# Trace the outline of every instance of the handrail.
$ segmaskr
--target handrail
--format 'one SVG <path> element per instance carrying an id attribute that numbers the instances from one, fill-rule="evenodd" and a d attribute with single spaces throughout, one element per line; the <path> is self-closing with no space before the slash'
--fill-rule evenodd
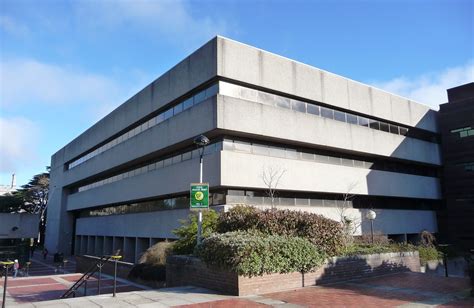
<path id="1" fill-rule="evenodd" d="M 62 298 L 66 298 L 75 293 L 82 285 L 85 281 L 86 281 L 93 275 L 97 272 L 98 265 L 102 265 L 110 259 L 114 259 L 115 255 L 107 255 L 109 256 L 103 255 L 105 256 L 101 256 L 99 260 L 95 263 L 82 275 L 80 279 L 75 282 L 61 297 Z"/>

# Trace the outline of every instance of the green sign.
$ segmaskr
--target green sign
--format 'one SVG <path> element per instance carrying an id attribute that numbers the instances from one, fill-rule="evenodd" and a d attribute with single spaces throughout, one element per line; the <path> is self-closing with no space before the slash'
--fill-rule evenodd
<path id="1" fill-rule="evenodd" d="M 207 183 L 191 183 L 190 190 L 190 205 L 191 209 L 198 208 L 196 209 L 203 208 L 208 208 L 209 206 L 209 184 Z"/>

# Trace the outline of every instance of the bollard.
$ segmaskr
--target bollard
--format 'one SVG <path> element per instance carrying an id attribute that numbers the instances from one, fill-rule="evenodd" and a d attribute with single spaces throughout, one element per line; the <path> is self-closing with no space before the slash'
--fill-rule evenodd
<path id="1" fill-rule="evenodd" d="M 117 296 L 116 295 L 116 287 L 117 271 L 117 264 L 118 260 L 122 258 L 121 256 L 111 256 L 111 258 L 115 260 L 114 269 L 114 275 L 113 292 L 113 297 Z"/>
<path id="2" fill-rule="evenodd" d="M 6 304 L 6 296 L 7 288 L 8 272 L 8 267 L 14 264 L 14 262 L 8 261 L 3 261 L 5 262 L 0 262 L 0 264 L 2 264 L 4 268 L 5 277 L 4 281 L 3 294 L 2 308 L 5 308 Z"/>

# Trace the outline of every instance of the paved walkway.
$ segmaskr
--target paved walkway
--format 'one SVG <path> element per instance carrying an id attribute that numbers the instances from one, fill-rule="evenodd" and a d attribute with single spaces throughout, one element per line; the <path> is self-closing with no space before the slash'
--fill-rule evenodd
<path id="1" fill-rule="evenodd" d="M 310 287 L 289 291 L 267 294 L 259 296 L 235 297 L 231 296 L 217 295 L 212 291 L 194 287 L 185 287 L 120 293 L 114 298 L 110 295 L 91 296 L 78 298 L 32 303 L 14 306 L 19 307 L 136 307 L 144 308 L 149 307 L 212 308 L 237 307 L 276 307 L 287 308 L 310 307 L 474 307 L 474 298 L 469 297 L 469 280 L 465 278 L 449 278 L 433 276 L 417 273 L 402 273 L 324 286 Z"/>
<path id="2" fill-rule="evenodd" d="M 15 306 L 19 304 L 30 303 L 34 303 L 41 306 L 43 301 L 57 300 L 74 283 L 83 275 L 80 273 L 75 273 L 75 263 L 73 259 L 65 263 L 64 267 L 58 265 L 54 263 L 52 257 L 48 256 L 45 260 L 36 253 L 28 270 L 23 269 L 20 275 L 16 278 L 11 277 L 11 270 L 8 280 L 7 294 L 6 301 L 7 307 Z M 124 279 L 118 278 L 116 292 L 126 292 L 142 290 L 146 290 L 150 288 L 133 283 Z M 97 283 L 97 275 L 87 282 L 87 286 L 83 285 L 76 294 L 76 297 L 98 294 Z M 113 290 L 113 277 L 102 273 L 101 284 L 101 294 L 110 294 Z M 0 294 L 3 295 L 3 277 L 0 280 Z M 3 303 L 0 296 L 0 304 Z M 26 305 L 32 307 L 31 305 Z"/>

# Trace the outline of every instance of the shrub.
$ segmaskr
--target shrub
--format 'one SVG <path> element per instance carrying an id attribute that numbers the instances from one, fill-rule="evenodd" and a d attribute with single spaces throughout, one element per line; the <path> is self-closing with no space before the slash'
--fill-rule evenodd
<path id="1" fill-rule="evenodd" d="M 304 238 L 274 235 L 267 235 L 253 231 L 249 232 L 239 231 L 220 234 L 214 234 L 205 239 L 199 247 L 197 251 L 200 258 L 208 264 L 246 276 L 253 276 L 274 273 L 287 273 L 296 271 L 303 272 L 309 272 L 324 262 L 325 257 L 323 253 L 319 252 L 313 244 Z"/>
<path id="2" fill-rule="evenodd" d="M 171 252 L 172 246 L 173 248 L 173 243 L 171 242 L 160 242 L 148 248 L 143 254 L 140 258 L 138 263 L 144 263 L 152 265 L 165 265 L 166 263 L 166 258 Z"/>
<path id="3" fill-rule="evenodd" d="M 421 265 L 426 265 L 427 261 L 434 260 L 438 260 L 442 258 L 442 253 L 439 252 L 435 247 L 419 246 L 418 248 L 420 260 Z"/>
<path id="4" fill-rule="evenodd" d="M 373 244 L 372 243 L 372 235 L 370 234 L 365 234 L 358 236 L 355 237 L 355 241 L 353 241 L 357 244 L 363 245 L 386 245 L 384 246 L 391 244 L 391 242 L 386 235 L 379 231 L 374 231 L 374 237 Z"/>
<path id="5" fill-rule="evenodd" d="M 316 214 L 304 212 L 288 210 L 260 210 L 253 207 L 245 206 L 237 206 L 220 215 L 217 224 L 217 231 L 221 233 L 236 231 L 256 230 L 265 234 L 292 236 L 305 238 L 315 245 L 318 249 L 330 255 L 337 255 L 344 245 L 344 236 L 342 227 L 340 223 Z"/>
<path id="6" fill-rule="evenodd" d="M 192 254 L 196 245 L 197 239 L 197 232 L 198 226 L 197 222 L 198 218 L 198 212 L 194 212 L 189 215 L 187 219 L 180 221 L 182 226 L 172 231 L 179 239 L 174 243 L 172 249 L 174 254 Z M 214 210 L 206 210 L 202 212 L 203 216 L 202 229 L 202 237 L 204 238 L 208 236 L 215 231 L 218 215 Z"/>
<path id="7" fill-rule="evenodd" d="M 396 243 L 386 244 L 363 244 L 357 243 L 346 247 L 340 255 L 347 256 L 359 255 L 374 254 L 383 253 L 398 252 L 413 251 L 417 250 L 417 247 L 410 244 L 400 244 Z"/>

